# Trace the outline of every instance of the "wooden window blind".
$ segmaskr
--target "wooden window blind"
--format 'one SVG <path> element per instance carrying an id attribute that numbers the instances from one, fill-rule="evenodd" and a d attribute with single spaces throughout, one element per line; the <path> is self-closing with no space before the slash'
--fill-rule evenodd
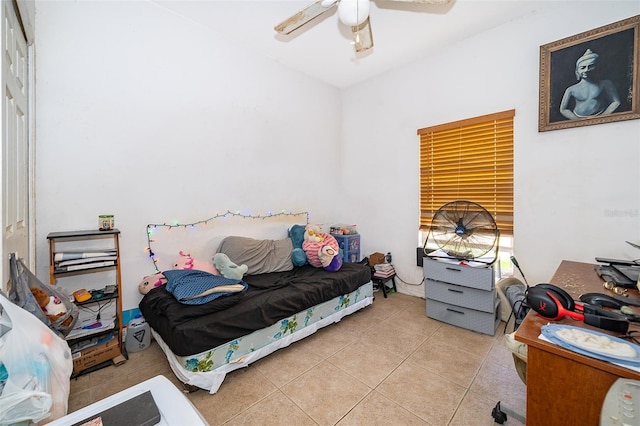
<path id="1" fill-rule="evenodd" d="M 420 140 L 420 230 L 428 230 L 435 212 L 446 203 L 458 200 L 467 200 L 479 204 L 492 214 L 502 235 L 513 235 L 513 120 L 515 109 L 417 130 Z"/>

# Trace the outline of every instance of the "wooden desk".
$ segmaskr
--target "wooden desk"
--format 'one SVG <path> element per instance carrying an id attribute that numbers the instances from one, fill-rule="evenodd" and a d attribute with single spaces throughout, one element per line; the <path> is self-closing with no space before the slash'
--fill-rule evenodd
<path id="1" fill-rule="evenodd" d="M 607 392 L 617 378 L 622 377 L 640 380 L 640 373 L 625 368 L 576 353 L 539 339 L 540 329 L 550 321 L 538 315 L 532 309 L 517 330 L 515 339 L 528 345 L 527 368 L 527 424 L 551 426 L 556 425 L 577 425 L 586 426 L 599 424 L 601 407 Z M 596 273 L 592 264 L 568 261 L 562 261 L 550 282 L 566 290 L 576 301 L 581 294 L 592 292 L 611 293 L 603 288 L 603 281 Z M 568 318 L 564 318 L 554 323 L 579 326 L 615 335 L 611 333 Z M 638 290 L 629 290 L 631 298 L 640 298 Z M 640 330 L 634 323 L 629 329 Z"/>

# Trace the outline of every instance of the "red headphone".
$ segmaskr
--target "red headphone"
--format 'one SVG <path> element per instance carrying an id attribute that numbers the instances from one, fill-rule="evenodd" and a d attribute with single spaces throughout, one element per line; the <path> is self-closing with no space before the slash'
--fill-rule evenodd
<path id="1" fill-rule="evenodd" d="M 577 304 L 567 292 L 560 288 L 551 284 L 542 283 L 532 287 L 528 287 L 526 294 L 526 300 L 528 305 L 540 315 L 553 321 L 558 320 L 566 316 L 596 327 L 615 332 L 624 333 L 628 332 L 629 322 L 623 315 L 608 311 L 596 305 L 582 304 Z"/>

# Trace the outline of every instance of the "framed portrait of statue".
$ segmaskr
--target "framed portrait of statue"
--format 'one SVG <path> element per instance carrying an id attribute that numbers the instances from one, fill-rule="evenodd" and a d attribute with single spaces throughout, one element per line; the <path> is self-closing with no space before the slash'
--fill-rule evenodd
<path id="1" fill-rule="evenodd" d="M 633 17 L 540 46 L 539 115 L 539 132 L 614 122 L 640 118 L 640 87 L 638 73 L 640 69 L 639 52 L 639 42 L 640 14 Z"/>

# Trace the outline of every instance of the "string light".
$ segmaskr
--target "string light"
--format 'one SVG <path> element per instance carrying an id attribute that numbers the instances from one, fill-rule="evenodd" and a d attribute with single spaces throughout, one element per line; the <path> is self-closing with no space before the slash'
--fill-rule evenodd
<path id="1" fill-rule="evenodd" d="M 161 223 L 163 224 L 148 224 L 146 228 L 147 230 L 147 245 L 146 250 L 155 267 L 155 271 L 159 273 L 158 261 L 152 248 L 152 243 L 156 241 L 151 236 L 160 229 L 168 231 L 174 228 L 181 228 L 194 230 L 199 225 L 208 226 L 210 222 L 217 220 L 226 220 L 230 218 L 239 218 L 247 220 L 264 220 L 276 217 L 290 217 L 306 215 L 306 224 L 309 224 L 309 212 L 305 211 L 301 212 L 288 212 L 283 210 L 278 213 L 272 213 L 270 210 L 266 215 L 254 214 L 244 214 L 239 211 L 233 212 L 228 210 L 227 212 L 221 214 L 217 214 L 209 218 L 190 223 L 181 223 L 175 220 L 173 224 Z"/>

